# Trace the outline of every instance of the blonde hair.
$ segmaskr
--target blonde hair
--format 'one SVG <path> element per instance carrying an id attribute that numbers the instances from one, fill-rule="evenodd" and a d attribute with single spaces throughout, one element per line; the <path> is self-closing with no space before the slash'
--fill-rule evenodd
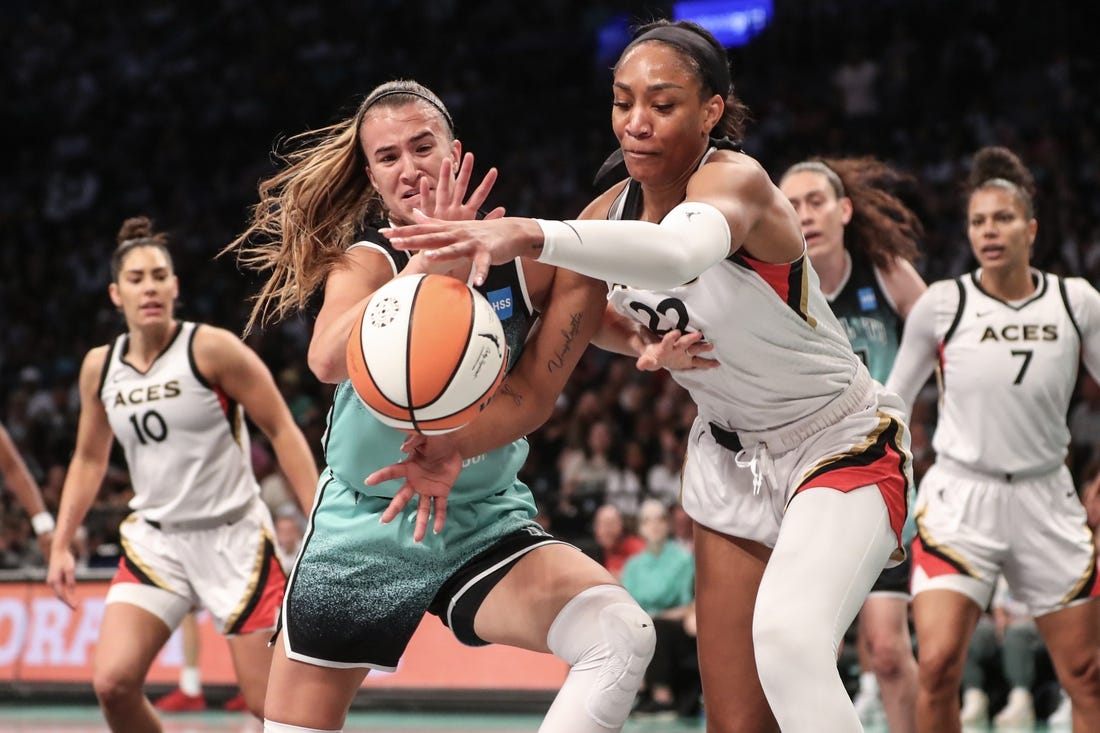
<path id="1" fill-rule="evenodd" d="M 335 124 L 295 135 L 286 141 L 289 152 L 274 154 L 287 164 L 285 168 L 258 185 L 260 201 L 252 207 L 248 228 L 220 252 L 219 256 L 235 251 L 238 264 L 248 270 L 270 273 L 256 296 L 245 331 L 284 319 L 291 311 L 303 309 L 312 295 L 321 287 L 330 270 L 337 266 L 358 230 L 385 217 L 384 203 L 365 172 L 367 162 L 357 136 L 370 108 L 393 108 L 419 102 L 432 106 L 446 123 L 447 132 L 453 136 L 451 118 L 441 100 L 425 86 L 410 80 L 396 80 L 378 86 L 365 98 L 353 116 Z"/>

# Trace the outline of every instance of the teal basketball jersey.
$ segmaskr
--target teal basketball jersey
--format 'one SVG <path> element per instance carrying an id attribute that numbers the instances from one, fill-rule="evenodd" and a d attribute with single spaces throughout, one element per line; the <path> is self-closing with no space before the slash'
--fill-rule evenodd
<path id="1" fill-rule="evenodd" d="M 886 382 L 898 351 L 902 322 L 885 293 L 873 265 L 861 252 L 851 252 L 852 268 L 848 279 L 836 296 L 829 299 L 831 307 L 847 334 L 854 351 L 864 362 L 873 378 L 881 383 Z"/>
<path id="2" fill-rule="evenodd" d="M 346 380 L 337 387 L 329 415 L 324 444 L 326 462 L 332 475 L 358 493 L 391 499 L 404 481 L 396 480 L 369 487 L 363 483 L 365 478 L 376 470 L 403 460 L 406 455 L 399 450 L 407 435 L 378 421 L 357 396 L 350 382 Z M 509 370 L 516 364 L 537 315 L 528 295 L 520 259 L 508 264 L 491 267 L 484 284 L 475 288 L 491 303 L 502 324 L 509 350 Z M 528 454 L 529 446 L 524 438 L 506 446 L 466 460 L 449 498 L 450 502 L 473 501 L 499 492 L 512 485 Z M 388 258 L 395 275 L 408 263 L 410 253 L 394 249 L 375 228 L 368 228 L 359 234 L 353 247 L 363 246 L 379 251 Z"/>

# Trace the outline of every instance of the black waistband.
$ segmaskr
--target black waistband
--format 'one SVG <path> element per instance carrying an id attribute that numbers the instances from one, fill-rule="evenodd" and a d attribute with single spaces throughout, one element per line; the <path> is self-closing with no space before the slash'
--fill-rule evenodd
<path id="1" fill-rule="evenodd" d="M 711 432 L 717 443 L 730 451 L 737 452 L 744 448 L 736 432 L 730 431 L 723 428 L 715 423 L 709 423 Z"/>

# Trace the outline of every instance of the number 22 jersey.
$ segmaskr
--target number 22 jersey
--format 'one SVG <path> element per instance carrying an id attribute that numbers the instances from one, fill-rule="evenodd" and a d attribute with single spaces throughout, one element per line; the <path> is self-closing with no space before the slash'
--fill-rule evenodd
<path id="1" fill-rule="evenodd" d="M 258 495 L 259 489 L 252 471 L 249 437 L 241 407 L 199 373 L 193 354 L 193 341 L 199 324 L 180 321 L 175 336 L 144 373 L 126 361 L 129 334 L 120 334 L 110 346 L 98 391 L 113 432 L 125 453 L 134 494 L 129 506 L 145 519 L 155 521 L 187 521 L 224 515 L 243 506 Z"/>
<path id="2" fill-rule="evenodd" d="M 720 366 L 712 369 L 671 371 L 670 376 L 690 392 L 702 418 L 734 432 L 763 432 L 787 426 L 822 410 L 846 393 L 852 385 L 871 380 L 821 291 L 805 251 L 795 262 L 773 265 L 752 259 L 739 250 L 686 284 L 666 291 L 642 290 L 614 284 L 608 298 L 617 312 L 637 320 L 658 336 L 675 329 L 685 332 L 701 331 L 715 349 L 704 356 L 718 360 Z M 632 179 L 611 206 L 608 219 L 636 219 L 641 205 L 640 186 Z"/>

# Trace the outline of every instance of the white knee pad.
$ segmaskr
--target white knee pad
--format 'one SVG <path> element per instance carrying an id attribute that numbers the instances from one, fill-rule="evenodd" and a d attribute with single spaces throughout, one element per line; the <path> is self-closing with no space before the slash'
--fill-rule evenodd
<path id="1" fill-rule="evenodd" d="M 263 726 L 263 733 L 341 733 L 341 730 L 326 730 L 302 727 L 293 725 L 275 722 L 265 719 Z"/>
<path id="2" fill-rule="evenodd" d="M 553 653 L 571 665 L 571 670 L 561 691 L 548 718 L 574 705 L 582 705 L 587 716 L 601 727 L 618 730 L 625 722 L 654 650 L 656 638 L 651 618 L 621 586 L 602 585 L 585 589 L 566 604 L 553 622 L 547 636 L 547 644 Z M 577 730 L 581 727 L 575 723 L 570 730 Z"/>

